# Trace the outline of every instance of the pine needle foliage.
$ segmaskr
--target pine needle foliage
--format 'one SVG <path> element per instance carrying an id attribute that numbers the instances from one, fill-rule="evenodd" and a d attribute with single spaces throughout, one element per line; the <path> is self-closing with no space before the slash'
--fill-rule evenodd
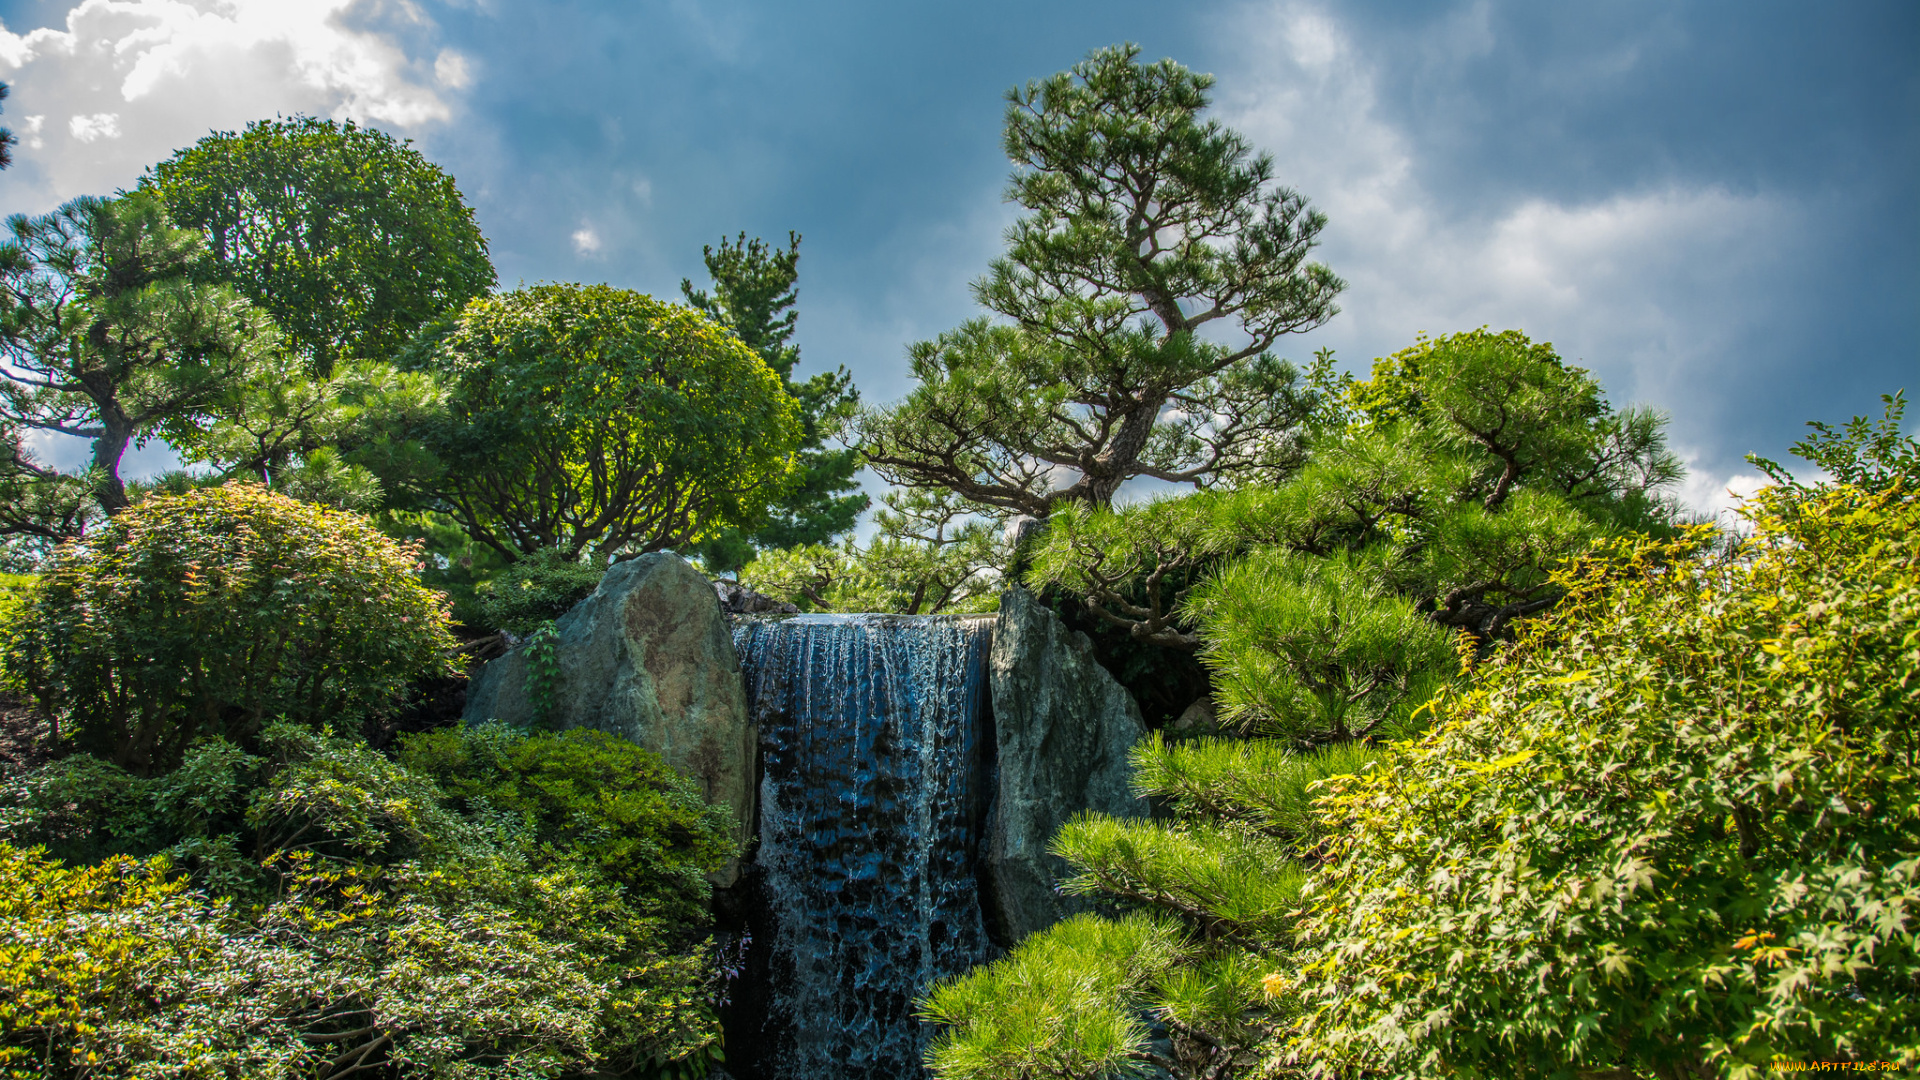
<path id="1" fill-rule="evenodd" d="M 911 615 L 979 613 L 995 610 L 1008 552 L 1003 531 L 947 492 L 906 489 L 888 493 L 874 519 L 880 532 L 863 546 L 850 538 L 837 545 L 815 544 L 767 552 L 739 572 L 740 581 L 758 591 L 792 603 L 805 611 L 894 613 Z"/>
<path id="2" fill-rule="evenodd" d="M 1204 936 L 1254 943 L 1284 934 L 1287 913 L 1297 899 L 1305 876 L 1283 846 L 1247 832 L 1195 819 L 1177 823 L 1125 820 L 1089 813 L 1072 819 L 1054 838 L 1049 850 L 1067 859 L 1076 871 L 1060 885 L 1065 892 L 1081 895 L 1104 895 L 1177 913 L 1196 925 Z"/>
<path id="3" fill-rule="evenodd" d="M 1009 92 L 1004 147 L 1015 167 L 1006 196 L 1023 211 L 1008 233 L 1008 250 L 974 286 L 975 297 L 999 320 L 978 319 L 911 348 L 911 371 L 918 384 L 901 403 L 863 413 L 858 423 L 865 460 L 885 478 L 908 487 L 948 489 L 988 513 L 1043 518 L 1072 502 L 1107 507 L 1123 484 L 1137 476 L 1205 487 L 1228 475 L 1281 475 L 1299 463 L 1299 432 L 1314 398 L 1297 368 L 1269 352 L 1285 335 L 1310 329 L 1331 319 L 1342 283 L 1326 266 L 1308 260 L 1326 220 L 1302 196 L 1275 183 L 1273 162 L 1239 134 L 1204 116 L 1214 79 L 1167 60 L 1145 64 L 1136 45 L 1097 50 L 1069 70 Z"/>
<path id="4" fill-rule="evenodd" d="M 1453 653 L 1447 633 L 1423 615 L 1410 600 L 1386 592 L 1379 558 L 1342 550 L 1325 559 L 1267 548 L 1230 564 L 1189 596 L 1188 615 L 1212 632 L 1203 658 L 1215 674 L 1215 695 L 1223 720 L 1261 723 L 1266 731 L 1305 742 L 1339 742 L 1404 732 L 1412 711 L 1445 680 Z"/>
<path id="5" fill-rule="evenodd" d="M 1304 860 L 1330 825 L 1311 813 L 1322 779 L 1368 765 L 1380 754 L 1351 742 L 1304 753 L 1284 741 L 1207 739 L 1172 743 L 1156 733 L 1131 753 L 1137 790 L 1166 799 L 1171 819 L 1123 820 L 1089 814 L 1070 821 L 1051 846 L 1075 868 L 1062 889 L 1103 898 L 1126 912 L 1116 917 L 1080 916 L 1032 936 L 1002 960 L 935 988 L 923 1015 L 946 1026 L 929 1051 L 928 1064 L 942 1080 L 1014 1077 L 1103 1078 L 1170 1075 L 1185 1080 L 1212 1080 L 1247 1075 L 1266 1036 L 1264 979 L 1285 956 L 1309 871 Z"/>
<path id="6" fill-rule="evenodd" d="M 1186 950 L 1177 925 L 1142 913 L 1112 920 L 1086 915 L 1074 916 L 1022 942 L 1005 960 L 938 986 L 923 1005 L 921 1016 L 932 1022 L 951 1026 L 929 1048 L 928 1065 L 945 1080 L 1040 1080 L 1044 1078 L 1149 1077 L 1151 1064 L 1140 1057 L 1151 1032 L 1141 1015 L 1151 986 Z"/>
<path id="7" fill-rule="evenodd" d="M 1311 810 L 1321 782 L 1330 776 L 1358 773 L 1383 757 L 1386 751 L 1360 742 L 1336 743 L 1302 754 L 1281 740 L 1213 738 L 1174 742 L 1155 732 L 1130 754 L 1134 787 L 1144 795 L 1168 800 L 1178 816 L 1238 827 L 1292 841 L 1304 849 L 1320 838 L 1326 823 Z"/>
<path id="8" fill-rule="evenodd" d="M 1372 379 L 1340 381 L 1324 363 L 1318 373 L 1326 399 L 1305 465 L 1277 484 L 1251 484 L 1108 509 L 1075 506 L 1053 514 L 1026 578 L 1028 585 L 1077 597 L 1093 615 L 1144 642 L 1197 652 L 1213 673 L 1221 714 L 1241 728 L 1312 743 L 1409 734 L 1413 709 L 1456 670 L 1452 637 L 1463 632 L 1482 650 L 1559 601 L 1553 569 L 1605 536 L 1670 530 L 1678 512 L 1664 490 L 1680 476 L 1656 414 L 1611 408 L 1592 377 L 1518 331 L 1478 331 L 1425 340 L 1376 364 Z"/>
<path id="9" fill-rule="evenodd" d="M 792 339 L 797 327 L 798 234 L 790 232 L 785 250 L 742 233 L 735 239 L 722 238 L 718 247 L 703 246 L 702 257 L 712 282 L 712 291 L 693 288 L 691 280 L 683 279 L 680 290 L 688 305 L 732 330 L 780 376 L 787 392 L 799 402 L 802 433 L 797 449 L 794 481 L 770 508 L 770 520 L 751 530 L 730 527 L 704 540 L 698 549 L 708 571 L 736 571 L 760 550 L 831 544 L 850 529 L 870 503 L 853 478 L 862 464 L 856 447 L 827 447 L 827 442 L 857 410 L 859 396 L 845 367 L 818 372 L 801 381 L 792 377 L 801 355 Z"/>

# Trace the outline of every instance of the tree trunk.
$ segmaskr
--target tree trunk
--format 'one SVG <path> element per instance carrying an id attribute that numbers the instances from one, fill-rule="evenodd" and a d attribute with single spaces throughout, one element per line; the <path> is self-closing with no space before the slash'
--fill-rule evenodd
<path id="1" fill-rule="evenodd" d="M 121 460 L 134 434 L 134 424 L 117 402 L 109 401 L 101 404 L 99 410 L 102 432 L 94 441 L 92 466 L 102 474 L 95 490 L 96 498 L 102 510 L 109 516 L 115 515 L 130 504 L 119 472 Z"/>

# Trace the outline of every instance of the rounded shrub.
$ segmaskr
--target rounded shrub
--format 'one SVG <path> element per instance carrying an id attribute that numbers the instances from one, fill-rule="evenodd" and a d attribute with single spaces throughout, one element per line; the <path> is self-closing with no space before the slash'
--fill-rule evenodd
<path id="1" fill-rule="evenodd" d="M 620 886 L 636 907 L 689 940 L 705 929 L 710 891 L 705 875 L 738 854 L 731 836 L 731 812 L 724 804 L 708 804 L 694 781 L 675 772 L 657 753 L 600 731 L 530 732 L 492 723 L 431 730 L 409 736 L 402 742 L 399 763 L 413 773 L 431 778 L 448 794 L 455 809 L 523 837 L 537 866 L 563 861 L 584 864 Z"/>
<path id="2" fill-rule="evenodd" d="M 58 548 L 35 587 L 22 631 L 27 683 L 43 709 L 63 723 L 65 738 L 139 773 L 171 766 L 194 739 L 214 734 L 246 746 L 263 725 L 277 717 L 312 726 L 353 721 L 397 698 L 412 679 L 449 671 L 451 642 L 444 596 L 419 583 L 417 549 L 384 536 L 360 516 L 300 502 L 247 483 L 156 496 L 110 519 L 92 534 Z"/>

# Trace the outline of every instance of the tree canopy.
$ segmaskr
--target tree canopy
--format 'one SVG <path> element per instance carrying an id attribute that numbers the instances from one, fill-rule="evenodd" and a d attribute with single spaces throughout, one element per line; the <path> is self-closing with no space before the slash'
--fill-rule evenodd
<path id="1" fill-rule="evenodd" d="M 1676 513 L 1663 491 L 1681 475 L 1678 462 L 1666 448 L 1661 417 L 1645 409 L 1611 407 L 1595 379 L 1519 331 L 1476 331 L 1430 338 L 1376 363 L 1371 379 L 1329 386 L 1304 467 L 1280 483 L 1164 500 L 1108 511 L 1077 506 L 1054 516 L 1036 555 L 1032 583 L 1072 591 L 1099 617 L 1144 640 L 1190 650 L 1200 648 L 1203 622 L 1224 629 L 1245 619 L 1227 612 L 1235 605 L 1315 592 L 1323 572 L 1286 569 L 1336 558 L 1356 592 L 1396 597 L 1439 626 L 1464 629 L 1483 641 L 1502 636 L 1514 620 L 1546 610 L 1560 593 L 1549 577 L 1554 564 L 1611 530 L 1660 528 Z M 1194 590 L 1212 570 L 1245 557 L 1241 581 Z M 1275 593 L 1254 600 L 1241 588 L 1258 579 Z"/>
<path id="2" fill-rule="evenodd" d="M 1140 63 L 1136 46 L 1099 50 L 1071 69 L 1009 93 L 1004 146 L 1016 166 L 1006 196 L 1025 211 L 1008 233 L 1008 250 L 974 286 L 976 299 L 1005 322 L 974 321 L 909 350 L 917 387 L 900 403 L 864 414 L 859 427 L 865 459 L 885 478 L 910 487 L 942 487 L 991 512 L 1045 517 L 1065 503 L 1107 507 L 1120 487 L 1135 476 L 1204 487 L 1232 477 L 1283 475 L 1298 463 L 1297 434 L 1310 405 L 1295 369 L 1268 352 L 1286 335 L 1318 326 L 1332 316 L 1342 282 L 1323 265 L 1307 261 L 1326 220 L 1302 196 L 1274 184 L 1272 160 L 1231 130 L 1201 118 L 1213 80 L 1172 62 Z"/>
<path id="3" fill-rule="evenodd" d="M 420 440 L 440 466 L 428 477 L 407 479 L 458 520 L 471 536 L 511 560 L 549 547 L 572 559 L 680 547 L 722 528 L 756 526 L 790 479 L 793 449 L 801 435 L 797 406 L 772 368 L 733 334 L 693 311 L 611 286 L 554 285 L 529 287 L 470 302 L 461 314 L 407 356 L 408 365 L 437 375 L 446 385 L 446 411 L 420 425 Z"/>
<path id="4" fill-rule="evenodd" d="M 485 241 L 452 178 L 401 139 L 352 123 L 297 116 L 253 122 L 241 133 L 217 132 L 151 168 L 140 184 L 160 194 L 174 223 L 202 232 L 221 277 L 268 312 L 318 373 L 325 375 L 343 358 L 389 359 L 425 324 L 489 290 L 496 281 Z"/>
<path id="5" fill-rule="evenodd" d="M 77 501 L 84 496 L 110 515 L 129 505 L 119 463 L 128 448 L 154 437 L 185 438 L 214 411 L 235 385 L 280 348 L 280 337 L 266 315 L 227 286 L 202 281 L 205 248 L 197 235 L 171 226 L 157 195 L 140 191 L 117 199 L 81 198 L 43 216 L 8 218 L 10 240 L 0 246 L 0 349 L 7 359 L 5 384 L 0 384 L 0 417 L 8 429 L 12 486 L 39 489 L 42 505 L 32 513 L 33 499 L 9 504 L 1 529 L 56 539 L 77 533 L 87 517 Z M 64 477 L 32 460 L 18 441 L 22 429 L 77 436 L 93 441 L 92 473 L 83 481 Z"/>

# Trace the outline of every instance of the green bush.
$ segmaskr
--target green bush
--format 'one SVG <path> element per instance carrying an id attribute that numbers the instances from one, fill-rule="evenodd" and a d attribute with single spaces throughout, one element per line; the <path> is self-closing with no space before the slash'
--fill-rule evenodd
<path id="1" fill-rule="evenodd" d="M 484 864 L 373 868 L 288 859 L 282 890 L 261 909 L 248 908 L 189 889 L 160 859 L 142 863 L 124 858 L 73 868 L 0 842 L 0 1066 L 8 1077 L 172 1076 L 201 1078 L 343 1075 L 359 1063 L 383 1063 L 407 1076 L 541 1078 L 593 1067 L 608 1050 L 635 1059 L 633 1036 L 658 1023 L 660 984 L 682 1001 L 699 987 L 692 957 L 656 957 L 647 965 L 617 962 L 624 935 L 644 935 L 647 927 L 622 909 L 617 891 L 573 873 L 503 876 Z"/>
<path id="2" fill-rule="evenodd" d="M 286 723 L 262 731 L 256 756 L 215 738 L 191 746 L 180 769 L 147 778 L 81 753 L 14 780 L 0 798 L 0 1048 L 0 1075 L 75 1077 L 106 1075 L 229 1076 L 339 1075 L 359 1061 L 388 1063 L 407 1076 L 534 1078 L 590 1071 L 647 1076 L 666 1067 L 695 1076 L 720 1057 L 710 991 L 714 968 L 704 944 L 707 887 L 700 875 L 731 854 L 726 811 L 709 808 L 652 754 L 602 735 L 527 735 L 495 726 L 415 740 L 403 765 L 355 743 Z M 428 772 L 447 777 L 460 794 L 445 792 Z"/>
<path id="3" fill-rule="evenodd" d="M 447 390 L 445 413 L 419 427 L 419 438 L 445 471 L 402 482 L 456 519 L 472 538 L 511 560 L 554 547 L 570 558 L 674 549 L 731 526 L 756 527 L 793 481 L 793 450 L 801 436 L 798 403 L 786 393 L 780 376 L 732 333 L 684 307 L 605 285 L 546 284 L 474 299 L 459 314 L 420 338 L 402 359 L 403 367 L 435 373 Z"/>
<path id="4" fill-rule="evenodd" d="M 419 775 L 434 778 L 462 813 L 521 837 L 538 865 L 578 859 L 621 886 L 640 909 L 696 930 L 704 928 L 710 889 L 704 875 L 736 854 L 729 809 L 706 803 L 694 781 L 673 771 L 657 754 L 618 737 L 595 731 L 525 732 L 494 723 L 470 727 L 446 728 L 408 736 L 401 745 L 400 764 Z"/>
<path id="5" fill-rule="evenodd" d="M 361 517 L 299 502 L 246 483 L 152 497 L 56 552 L 35 588 L 24 631 L 28 683 L 44 711 L 61 720 L 74 744 L 143 774 L 171 766 L 197 737 L 216 734 L 244 747 L 276 716 L 309 725 L 349 721 L 395 700 L 413 678 L 449 671 L 450 638 L 443 597 L 418 582 L 418 551 L 384 536 Z"/>
<path id="6" fill-rule="evenodd" d="M 1432 734 L 1362 775 L 1337 779 L 1322 809 L 1330 835 L 1299 933 L 1306 944 L 1267 980 L 1273 1008 L 1290 1016 L 1274 1058 L 1326 1076 L 1758 1076 L 1782 1061 L 1920 1062 L 1920 638 L 1920 503 L 1897 474 L 1879 494 L 1857 487 L 1767 489 L 1750 506 L 1756 535 L 1733 556 L 1685 563 L 1689 545 L 1640 541 L 1563 577 L 1571 590 L 1559 611 L 1436 705 Z"/>
<path id="7" fill-rule="evenodd" d="M 507 631 L 519 637 L 527 637 L 545 623 L 558 618 L 594 592 L 608 568 L 604 559 L 573 560 L 548 547 L 520 559 L 477 588 L 479 614 L 489 628 Z"/>
<path id="8" fill-rule="evenodd" d="M 22 692 L 25 688 L 24 657 L 20 655 L 21 632 L 24 628 L 26 611 L 36 577 L 32 575 L 0 573 L 0 692 Z"/>

